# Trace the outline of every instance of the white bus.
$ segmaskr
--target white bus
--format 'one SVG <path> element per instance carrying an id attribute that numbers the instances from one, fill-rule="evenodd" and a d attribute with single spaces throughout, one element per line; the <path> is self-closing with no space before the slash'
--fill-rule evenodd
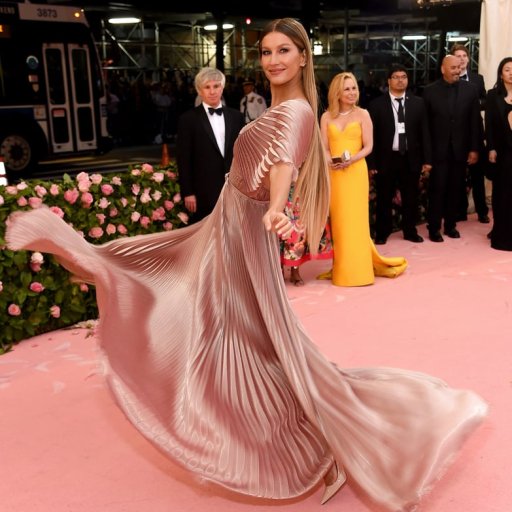
<path id="1" fill-rule="evenodd" d="M 3 159 L 9 178 L 14 179 L 30 174 L 41 159 L 64 157 L 85 152 L 97 152 L 109 149 L 110 141 L 107 130 L 106 96 L 101 67 L 90 29 L 82 10 L 74 7 L 0 1 L 0 155 Z"/>

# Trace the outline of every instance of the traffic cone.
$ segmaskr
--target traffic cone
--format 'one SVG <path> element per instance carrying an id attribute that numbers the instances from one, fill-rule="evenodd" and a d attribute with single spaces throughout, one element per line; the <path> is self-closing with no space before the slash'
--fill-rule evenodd
<path id="1" fill-rule="evenodd" d="M 162 148 L 162 155 L 160 165 L 162 167 L 166 167 L 169 165 L 170 161 L 169 156 L 168 145 L 165 143 L 163 143 Z"/>
<path id="2" fill-rule="evenodd" d="M 8 181 L 3 157 L 0 157 L 0 186 L 6 186 L 8 185 Z"/>

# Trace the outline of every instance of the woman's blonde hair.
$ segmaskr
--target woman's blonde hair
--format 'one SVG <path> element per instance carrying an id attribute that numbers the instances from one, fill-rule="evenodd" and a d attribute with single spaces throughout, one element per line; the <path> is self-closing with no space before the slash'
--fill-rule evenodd
<path id="1" fill-rule="evenodd" d="M 359 100 L 359 89 L 357 81 L 355 77 L 352 73 L 348 72 L 342 72 L 334 76 L 329 86 L 328 95 L 328 111 L 331 115 L 332 119 L 333 118 L 337 117 L 340 112 L 340 101 L 341 95 L 343 91 L 344 85 L 345 80 L 350 79 L 354 81 L 357 91 L 357 97 L 356 104 Z"/>
<path id="2" fill-rule="evenodd" d="M 299 201 L 300 215 L 300 221 L 304 228 L 310 251 L 313 255 L 317 253 L 329 211 L 329 198 L 330 194 L 329 181 L 329 171 L 323 148 L 318 120 L 315 125 L 310 147 L 305 160 L 299 171 L 299 176 L 294 188 L 294 201 Z M 271 21 L 263 31 L 260 40 L 260 55 L 261 53 L 261 42 L 268 33 L 279 32 L 289 37 L 305 57 L 305 64 L 302 70 L 302 81 L 305 95 L 312 108 L 316 120 L 318 112 L 318 98 L 311 47 L 308 35 L 303 26 L 293 18 L 283 18 Z"/>

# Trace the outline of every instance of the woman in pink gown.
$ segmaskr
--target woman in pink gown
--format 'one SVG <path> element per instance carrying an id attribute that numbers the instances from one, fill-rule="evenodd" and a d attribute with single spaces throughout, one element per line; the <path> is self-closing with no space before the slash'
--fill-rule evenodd
<path id="1" fill-rule="evenodd" d="M 96 285 L 100 313 L 99 334 L 108 372 L 108 381 L 120 406 L 139 431 L 166 454 L 194 474 L 239 493 L 265 498 L 284 499 L 303 495 L 329 476 L 324 502 L 344 484 L 344 468 L 349 481 L 390 511 L 411 511 L 486 413 L 487 405 L 473 392 L 453 389 L 435 377 L 400 369 L 370 368 L 342 370 L 327 360 L 310 340 L 290 308 L 280 266 L 278 236 L 288 238 L 294 228 L 283 212 L 291 182 L 295 181 L 310 247 L 318 247 L 328 210 L 328 176 L 316 115 L 316 91 L 309 39 L 303 27 L 292 18 L 272 22 L 260 38 L 261 63 L 272 88 L 272 104 L 268 111 L 243 129 L 236 143 L 232 168 L 214 212 L 198 224 L 172 232 L 119 239 L 98 247 L 89 244 L 47 208 L 14 215 L 6 233 L 9 248 L 52 252 L 72 272 Z"/>

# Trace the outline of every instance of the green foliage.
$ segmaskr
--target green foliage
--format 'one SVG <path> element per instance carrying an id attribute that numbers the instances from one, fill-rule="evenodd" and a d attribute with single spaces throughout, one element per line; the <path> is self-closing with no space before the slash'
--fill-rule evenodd
<path id="1" fill-rule="evenodd" d="M 7 218 L 13 211 L 28 210 L 46 205 L 83 235 L 91 243 L 103 243 L 121 236 L 129 236 L 179 228 L 189 221 L 179 193 L 175 164 L 171 163 L 168 167 L 155 169 L 147 164 L 136 166 L 124 173 L 108 175 L 81 173 L 75 179 L 65 174 L 62 179 L 47 182 L 35 179 L 0 187 L 0 353 L 10 350 L 13 344 L 25 338 L 97 317 L 97 306 L 95 298 L 94 287 L 71 280 L 71 275 L 49 255 L 25 251 L 14 252 L 6 248 L 4 236 Z"/>

